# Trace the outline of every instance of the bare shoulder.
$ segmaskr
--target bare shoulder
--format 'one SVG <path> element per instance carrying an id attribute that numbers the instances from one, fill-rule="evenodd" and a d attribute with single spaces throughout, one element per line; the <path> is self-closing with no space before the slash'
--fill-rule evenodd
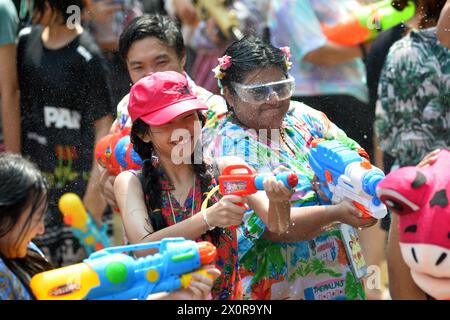
<path id="1" fill-rule="evenodd" d="M 134 172 L 128 171 L 122 171 L 116 178 L 114 182 L 114 189 L 117 190 L 125 190 L 131 187 L 134 188 L 138 187 L 140 188 L 141 186 L 140 181 L 138 177 Z"/>

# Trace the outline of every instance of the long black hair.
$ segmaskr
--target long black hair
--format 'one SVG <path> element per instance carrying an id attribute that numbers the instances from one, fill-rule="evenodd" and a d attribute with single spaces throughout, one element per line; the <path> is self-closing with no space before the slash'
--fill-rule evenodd
<path id="1" fill-rule="evenodd" d="M 0 238 L 8 234 L 17 224 L 22 215 L 28 212 L 27 208 L 32 207 L 22 230 L 21 235 L 16 241 L 14 245 L 16 246 L 22 242 L 28 231 L 34 216 L 39 213 L 41 219 L 47 208 L 47 195 L 48 185 L 45 178 L 33 163 L 16 154 L 2 153 L 0 159 Z M 0 252 L 0 256 L 9 269 L 17 276 L 27 289 L 29 289 L 29 279 L 35 274 L 54 268 L 47 260 L 34 250 L 28 249 L 27 255 L 23 258 L 10 259 L 6 257 Z M 41 211 L 36 210 L 43 206 L 45 209 Z"/>
<path id="2" fill-rule="evenodd" d="M 249 72 L 259 69 L 274 67 L 278 67 L 287 78 L 288 74 L 288 71 L 286 63 L 286 56 L 281 50 L 255 36 L 251 35 L 245 37 L 242 39 L 233 43 L 225 50 L 224 55 L 227 55 L 231 57 L 231 66 L 225 70 L 221 71 L 224 73 L 224 77 L 218 81 L 221 88 L 227 87 L 230 91 L 232 95 L 237 95 L 231 83 L 232 82 L 240 83 L 245 79 Z M 233 112 L 232 108 L 228 105 L 229 112 Z"/>
<path id="3" fill-rule="evenodd" d="M 160 180 L 160 168 L 154 165 L 153 160 L 157 155 L 152 142 L 145 143 L 140 137 L 148 133 L 149 127 L 146 123 L 139 118 L 134 121 L 132 126 L 130 135 L 134 150 L 139 154 L 143 161 L 142 173 L 140 177 L 145 197 L 145 201 L 147 206 L 149 221 L 156 232 L 168 226 L 161 212 L 162 204 L 162 192 Z M 203 202 L 207 194 L 211 189 L 211 184 L 213 177 L 211 168 L 203 161 L 199 164 L 194 158 L 195 152 L 191 156 L 192 167 L 195 175 L 200 182 Z M 215 228 L 214 230 L 206 232 L 211 236 L 213 244 L 218 245 L 220 236 L 224 230 L 220 228 Z M 199 110 L 197 113 L 202 123 L 202 128 L 206 120 L 202 113 Z M 212 204 L 208 203 L 208 206 Z"/>

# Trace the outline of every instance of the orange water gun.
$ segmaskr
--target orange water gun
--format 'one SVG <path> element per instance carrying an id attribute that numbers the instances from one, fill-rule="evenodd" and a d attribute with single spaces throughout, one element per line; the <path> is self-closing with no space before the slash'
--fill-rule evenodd
<path id="1" fill-rule="evenodd" d="M 263 181 L 273 174 L 268 173 L 266 174 L 254 174 L 247 165 L 239 164 L 237 165 L 232 165 L 225 167 L 222 173 L 219 177 L 219 190 L 222 195 L 233 195 L 242 196 L 254 194 L 259 190 L 264 190 Z M 298 178 L 297 173 L 286 171 L 277 174 L 275 177 L 277 181 L 282 181 L 285 186 L 289 189 L 295 188 L 298 183 Z M 232 174 L 232 170 L 241 169 L 247 171 L 244 173 Z M 244 206 L 242 203 L 236 203 L 237 205 Z"/>

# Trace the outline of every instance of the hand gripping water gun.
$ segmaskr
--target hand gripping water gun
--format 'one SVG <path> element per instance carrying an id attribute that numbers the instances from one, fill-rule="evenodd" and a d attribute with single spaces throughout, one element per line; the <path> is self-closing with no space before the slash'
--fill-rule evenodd
<path id="1" fill-rule="evenodd" d="M 91 216 L 86 210 L 79 196 L 73 193 L 65 193 L 60 199 L 58 205 L 60 210 L 64 216 L 64 222 L 72 227 L 72 232 L 77 238 L 86 250 L 87 254 L 91 254 L 93 252 L 104 248 L 109 247 L 109 240 L 106 233 L 107 229 L 107 225 L 105 223 L 100 230 Z"/>
<path id="2" fill-rule="evenodd" d="M 234 195 L 243 196 L 253 194 L 260 190 L 264 190 L 263 181 L 273 174 L 254 174 L 248 166 L 241 164 L 237 165 L 232 165 L 225 167 L 222 173 L 219 177 L 219 190 L 222 195 Z M 296 173 L 287 171 L 279 173 L 275 176 L 277 181 L 282 181 L 286 188 L 291 189 L 296 187 L 298 183 L 298 177 Z M 245 173 L 231 174 L 231 172 L 237 169 L 242 169 L 248 171 Z M 243 206 L 243 203 L 235 203 L 238 205 Z"/>
<path id="3" fill-rule="evenodd" d="M 320 183 L 320 188 L 333 204 L 339 203 L 344 200 L 352 202 L 354 206 L 358 208 L 362 214 L 363 219 L 373 217 L 379 219 L 383 218 L 387 213 L 386 205 L 382 204 L 376 193 L 376 188 L 379 182 L 383 179 L 385 175 L 379 168 L 375 167 L 367 160 L 363 158 L 355 151 L 345 146 L 337 140 L 329 140 L 317 139 L 312 141 L 312 146 L 309 155 L 309 162 Z"/>
<path id="4" fill-rule="evenodd" d="M 117 143 L 122 136 L 122 133 L 113 133 L 105 136 L 100 139 L 96 144 L 94 154 L 95 154 L 95 158 L 98 164 L 103 167 L 107 169 L 110 174 L 114 176 L 118 175 L 121 171 L 120 165 L 115 157 L 114 149 Z"/>
<path id="5" fill-rule="evenodd" d="M 192 278 L 192 272 L 204 265 L 213 263 L 216 255 L 216 247 L 208 242 L 196 242 L 182 238 L 166 238 L 158 242 L 155 242 L 109 248 L 93 253 L 81 263 L 37 274 L 30 280 L 30 287 L 38 300 L 79 300 L 83 299 L 106 300 L 146 299 L 151 293 L 170 292 L 180 288 L 187 288 Z M 136 259 L 122 252 L 131 252 L 153 248 L 158 249 L 158 253 Z M 204 269 L 196 272 L 209 277 Z"/>
<path id="6" fill-rule="evenodd" d="M 217 24 L 225 39 L 230 39 L 234 38 L 237 40 L 243 39 L 243 35 L 239 28 L 240 24 L 237 16 L 235 11 L 228 8 L 226 4 L 227 0 L 194 0 L 193 3 L 199 15 L 202 20 L 206 20 L 211 16 Z"/>
<path id="7" fill-rule="evenodd" d="M 321 26 L 322 31 L 329 40 L 340 45 L 349 46 L 353 46 L 375 38 L 381 31 L 386 30 L 412 18 L 415 13 L 415 5 L 413 1 L 408 1 L 406 6 L 402 10 L 394 7 L 392 0 L 383 0 L 370 5 L 364 6 L 355 11 L 351 17 L 346 21 L 330 26 L 323 24 Z"/>

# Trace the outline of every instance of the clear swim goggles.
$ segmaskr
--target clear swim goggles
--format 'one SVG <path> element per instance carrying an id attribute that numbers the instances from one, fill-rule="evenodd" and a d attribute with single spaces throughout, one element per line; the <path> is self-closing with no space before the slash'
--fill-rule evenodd
<path id="1" fill-rule="evenodd" d="M 271 97 L 274 96 L 277 98 L 277 101 L 285 100 L 291 97 L 295 89 L 295 79 L 291 76 L 286 79 L 279 81 L 262 84 L 253 84 L 249 85 L 233 82 L 231 84 L 235 90 L 238 96 L 245 102 L 253 104 L 261 104 L 270 101 Z"/>

